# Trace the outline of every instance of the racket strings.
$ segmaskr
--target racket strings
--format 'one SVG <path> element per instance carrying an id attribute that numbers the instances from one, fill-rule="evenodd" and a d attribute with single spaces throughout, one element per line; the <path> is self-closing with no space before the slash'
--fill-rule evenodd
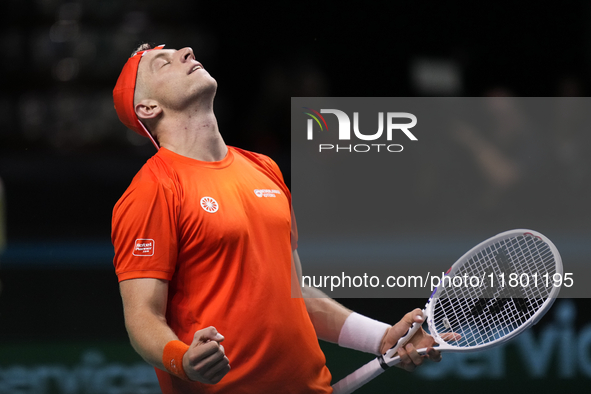
<path id="1" fill-rule="evenodd" d="M 551 278 L 556 271 L 556 261 L 550 246 L 539 238 L 527 234 L 512 237 L 495 242 L 467 259 L 464 264 L 456 264 L 450 272 L 447 284 L 439 290 L 434 299 L 433 322 L 438 335 L 449 333 L 459 333 L 462 338 L 448 344 L 455 347 L 470 347 L 482 345 L 503 338 L 529 322 L 543 305 L 552 290 L 552 286 L 547 286 L 545 273 Z M 458 277 L 463 278 L 479 277 L 480 281 L 477 287 L 463 279 L 461 286 L 455 286 L 453 279 Z M 503 279 L 505 286 L 500 286 Z"/>

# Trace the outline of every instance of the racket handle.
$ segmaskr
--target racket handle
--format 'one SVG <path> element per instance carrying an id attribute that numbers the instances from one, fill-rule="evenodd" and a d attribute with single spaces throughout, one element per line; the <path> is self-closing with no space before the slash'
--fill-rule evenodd
<path id="1" fill-rule="evenodd" d="M 351 393 L 367 383 L 385 371 L 387 369 L 381 364 L 384 363 L 389 367 L 395 366 L 401 361 L 399 356 L 390 359 L 386 362 L 381 356 L 368 363 L 333 385 L 333 394 L 347 394 Z M 416 351 L 421 355 L 427 354 L 427 348 L 421 348 Z"/>
<path id="2" fill-rule="evenodd" d="M 377 358 L 376 358 L 355 371 L 332 386 L 333 390 L 333 394 L 350 394 L 385 371 L 381 366 Z"/>
<path id="3" fill-rule="evenodd" d="M 406 344 L 409 340 L 421 327 L 424 321 L 425 317 L 424 311 L 421 311 L 421 316 L 423 317 L 423 321 L 420 323 L 414 322 L 406 333 L 399 339 L 395 345 L 391 348 L 382 356 L 387 360 L 393 357 L 397 352 L 400 347 Z"/>
<path id="4" fill-rule="evenodd" d="M 407 332 L 398 340 L 396 344 L 383 355 L 369 362 L 332 386 L 333 390 L 333 394 L 349 394 L 356 390 L 384 372 L 386 368 L 397 364 L 401 361 L 399 357 L 393 357 L 401 345 L 402 347 L 416 332 L 422 325 L 424 321 L 424 311 L 420 311 L 423 318 L 423 322 L 420 323 L 414 322 Z M 420 350 L 426 351 L 425 348 Z M 386 364 L 385 366 L 381 364 Z"/>

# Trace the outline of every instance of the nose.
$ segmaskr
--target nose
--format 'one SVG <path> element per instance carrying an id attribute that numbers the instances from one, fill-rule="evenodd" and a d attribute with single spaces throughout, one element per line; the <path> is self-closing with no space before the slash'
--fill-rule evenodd
<path id="1" fill-rule="evenodd" d="M 180 58 L 182 62 L 186 62 L 190 60 L 195 59 L 194 54 L 192 48 L 188 47 L 179 50 Z"/>

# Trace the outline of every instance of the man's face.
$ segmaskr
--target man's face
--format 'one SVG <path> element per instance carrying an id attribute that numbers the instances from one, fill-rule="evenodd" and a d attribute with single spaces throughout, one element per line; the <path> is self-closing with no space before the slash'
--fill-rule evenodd
<path id="1" fill-rule="evenodd" d="M 199 98 L 213 98 L 218 84 L 195 58 L 191 48 L 184 48 L 180 50 L 166 49 L 147 52 L 139 64 L 137 84 L 142 84 L 147 98 L 155 100 L 164 108 L 181 111 L 195 103 Z"/>

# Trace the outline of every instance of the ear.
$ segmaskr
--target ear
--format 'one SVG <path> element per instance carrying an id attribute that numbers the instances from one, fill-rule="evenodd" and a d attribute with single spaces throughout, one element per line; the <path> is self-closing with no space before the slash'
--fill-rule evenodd
<path id="1" fill-rule="evenodd" d="M 158 117 L 162 113 L 162 109 L 159 105 L 157 101 L 153 100 L 145 99 L 135 105 L 134 109 L 137 116 L 141 119 L 154 119 Z"/>

